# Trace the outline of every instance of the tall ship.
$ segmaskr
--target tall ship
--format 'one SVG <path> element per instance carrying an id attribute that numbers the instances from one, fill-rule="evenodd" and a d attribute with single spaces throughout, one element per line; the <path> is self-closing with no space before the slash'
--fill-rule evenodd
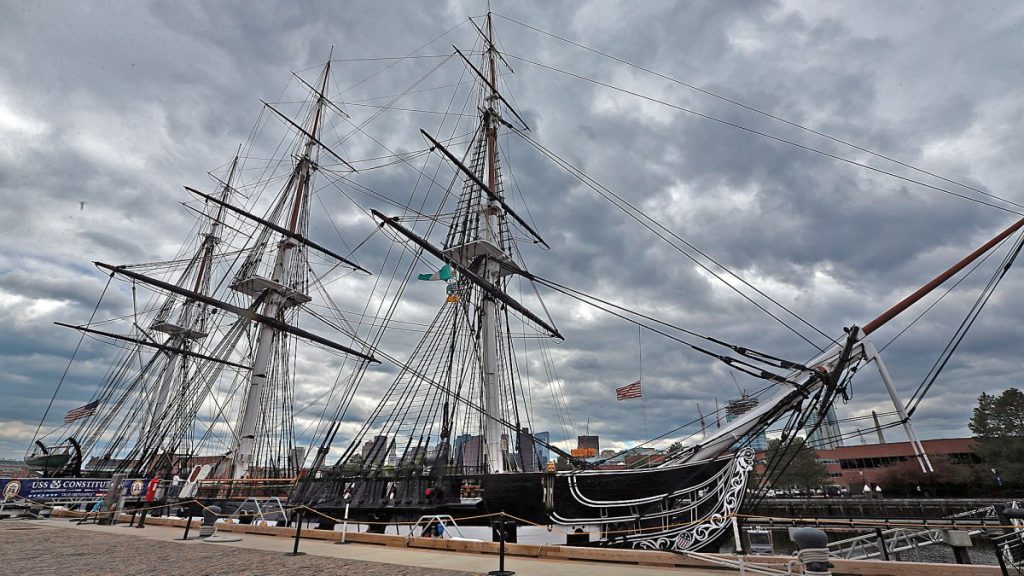
<path id="1" fill-rule="evenodd" d="M 324 286 L 352 275 L 370 275 L 361 265 L 308 237 L 318 170 L 354 170 L 346 161 L 321 145 L 319 135 L 331 111 L 326 93 L 331 63 L 326 64 L 317 83 L 303 86 L 312 95 L 293 118 L 267 103 L 271 121 L 285 128 L 279 142 L 286 154 L 256 166 L 240 158 L 252 150 L 240 150 L 220 174 L 212 175 L 217 189 L 208 193 L 186 186 L 194 201 L 185 206 L 198 217 L 193 238 L 172 260 L 133 265 L 94 263 L 110 279 L 95 311 L 102 311 L 106 298 L 124 297 L 126 286 L 132 300 L 130 316 L 60 325 L 112 343 L 121 350 L 88 404 L 69 412 L 62 426 L 37 438 L 25 465 L 44 475 L 101 476 L 121 474 L 133 477 L 184 475 L 196 464 L 207 466 L 209 477 L 229 481 L 294 478 L 302 467 L 306 452 L 295 443 L 295 396 L 297 348 L 310 347 L 324 355 L 339 356 L 345 363 L 328 397 L 346 393 L 345 383 L 354 388 L 353 375 L 377 361 L 367 340 L 377 330 L 348 323 Z M 329 328 L 318 333 L 302 328 L 305 321 Z M 242 170 L 259 173 L 252 181 L 240 183 Z"/>
<path id="2" fill-rule="evenodd" d="M 756 456 L 750 442 L 772 428 L 784 447 L 824 427 L 836 403 L 850 399 L 853 374 L 875 369 L 893 403 L 894 424 L 904 428 L 923 471 L 932 468 L 870 335 L 992 249 L 1019 241 L 1020 220 L 911 295 L 864 324 L 845 327 L 822 349 L 796 360 L 703 334 L 531 272 L 528 258 L 557 258 L 558 242 L 545 240 L 508 170 L 502 142 L 518 138 L 588 185 L 612 193 L 542 146 L 504 88 L 507 65 L 489 15 L 470 20 L 478 38 L 474 50 L 457 49 L 441 63 L 460 67 L 460 83 L 474 88 L 455 113 L 452 96 L 440 122 L 420 131 L 422 148 L 395 152 L 331 98 L 332 63 L 322 66 L 318 79 L 296 79 L 306 98 L 293 114 L 266 102 L 262 119 L 283 131 L 276 156 L 268 161 L 246 145 L 217 177 L 215 191 L 187 188 L 197 223 L 192 241 L 172 260 L 140 265 L 99 264 L 119 297 L 131 296 L 131 316 L 68 326 L 119 347 L 119 357 L 82 411 L 37 439 L 26 463 L 43 475 L 165 477 L 207 465 L 207 491 L 201 498 L 275 493 L 332 517 L 347 516 L 377 525 L 444 513 L 465 520 L 502 512 L 529 523 L 598 528 L 595 545 L 682 550 L 706 548 L 723 535 L 743 505 L 759 494 L 748 487 Z M 602 459 L 574 453 L 538 430 L 547 425 L 533 411 L 539 388 L 561 385 L 550 374 L 563 335 L 543 298 L 551 294 L 647 330 L 759 383 L 758 400 L 712 431 L 691 416 L 626 453 L 669 440 L 676 445 L 639 468 L 603 470 Z M 368 235 L 345 251 L 311 234 L 311 222 L 348 236 L 345 226 L 318 212 L 320 196 L 336 193 L 319 178 L 341 182 L 362 221 L 352 227 Z M 410 286 L 437 290 L 437 309 L 428 323 L 414 325 L 418 340 L 397 351 L 389 337 L 404 328 Z M 379 191 L 360 181 L 366 173 L 399 167 L 418 174 L 415 189 Z M 333 143 L 366 136 L 389 153 L 356 161 Z M 309 412 L 295 405 L 296 388 L 305 379 L 324 380 L 325 365 L 332 374 Z M 343 310 L 336 302 L 338 284 L 363 301 L 360 311 Z M 768 461 L 760 481 L 766 485 L 788 463 L 779 458 Z M 376 404 L 360 405 L 354 399 L 372 380 Z M 552 394 L 552 412 L 563 415 L 568 409 Z M 417 91 L 421 78 L 387 106 Z M 354 128 L 339 138 L 337 122 Z M 549 450 L 561 465 L 540 456 Z"/>

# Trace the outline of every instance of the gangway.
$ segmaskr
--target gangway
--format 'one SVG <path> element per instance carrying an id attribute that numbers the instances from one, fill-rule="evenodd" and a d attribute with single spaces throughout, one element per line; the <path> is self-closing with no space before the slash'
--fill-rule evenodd
<path id="1" fill-rule="evenodd" d="M 260 521 L 270 524 L 272 517 L 274 522 L 281 521 L 287 521 L 288 517 L 286 513 L 283 501 L 278 497 L 261 498 L 251 497 L 243 501 L 241 504 L 227 520 L 235 520 L 241 523 L 251 523 L 255 521 Z"/>
<path id="2" fill-rule="evenodd" d="M 445 526 L 444 535 L 449 534 L 449 529 L 453 528 L 457 534 L 457 538 L 461 539 L 465 539 L 455 519 L 450 515 L 422 515 L 411 528 L 407 536 L 407 540 L 415 536 L 422 534 L 424 530 L 433 525 Z M 450 534 L 448 538 L 453 538 Z"/>
<path id="3" fill-rule="evenodd" d="M 982 520 L 981 524 L 974 522 L 967 523 L 961 522 L 962 528 L 971 537 L 985 533 L 984 520 L 997 520 L 995 508 L 991 505 L 946 516 L 942 520 L 950 520 L 949 524 L 936 528 L 902 527 L 883 529 L 877 528 L 871 533 L 832 542 L 828 545 L 830 557 L 844 559 L 863 559 L 882 558 L 887 560 L 892 556 L 908 551 L 914 550 L 915 560 L 919 560 L 919 548 L 946 542 L 950 526 L 957 526 L 957 520 Z M 1010 507 L 1017 508 L 1019 503 L 1013 502 Z"/>

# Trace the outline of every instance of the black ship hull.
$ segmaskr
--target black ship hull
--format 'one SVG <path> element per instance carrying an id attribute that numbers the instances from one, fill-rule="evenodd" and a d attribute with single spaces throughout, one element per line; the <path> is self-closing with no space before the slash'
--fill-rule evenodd
<path id="1" fill-rule="evenodd" d="M 382 527 L 390 522 L 411 522 L 425 515 L 451 515 L 461 525 L 485 525 L 502 513 L 522 523 L 573 527 L 598 526 L 602 535 L 595 545 L 670 549 L 696 549 L 711 543 L 725 528 L 741 502 L 753 459 L 752 451 L 744 450 L 738 455 L 712 460 L 651 469 L 516 473 L 444 476 L 438 481 L 428 475 L 399 477 L 392 475 L 356 475 L 302 480 L 289 500 L 290 504 L 304 503 L 327 516 L 342 520 L 347 504 L 349 520 Z"/>

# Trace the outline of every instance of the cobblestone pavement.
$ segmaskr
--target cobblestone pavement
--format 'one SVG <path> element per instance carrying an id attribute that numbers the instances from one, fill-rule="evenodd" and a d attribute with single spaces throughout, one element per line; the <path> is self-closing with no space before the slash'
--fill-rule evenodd
<path id="1" fill-rule="evenodd" d="M 139 538 L 128 534 L 119 536 L 76 529 L 44 526 L 31 522 L 2 521 L 0 525 L 0 574 L 44 576 L 148 576 L 152 575 L 189 576 L 291 576 L 298 574 L 340 574 L 358 576 L 469 576 L 467 572 L 313 556 L 287 557 L 278 552 L 224 547 L 196 542 L 168 542 Z"/>

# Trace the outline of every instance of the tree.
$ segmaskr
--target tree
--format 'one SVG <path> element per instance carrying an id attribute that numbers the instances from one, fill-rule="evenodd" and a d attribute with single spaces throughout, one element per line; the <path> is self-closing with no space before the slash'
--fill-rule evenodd
<path id="1" fill-rule="evenodd" d="M 358 453 L 352 455 L 342 466 L 342 473 L 346 475 L 353 475 L 359 473 L 364 462 L 363 456 Z"/>
<path id="2" fill-rule="evenodd" d="M 978 398 L 978 403 L 969 422 L 969 427 L 974 434 L 976 454 L 983 460 L 989 474 L 982 473 L 980 477 L 989 477 L 994 488 L 1003 485 L 1024 486 L 1024 392 L 1016 388 L 1005 389 L 998 397 L 983 392 Z"/>
<path id="3" fill-rule="evenodd" d="M 945 498 L 989 495 L 990 483 L 979 482 L 976 477 L 975 466 L 967 465 L 962 461 L 949 455 L 939 454 L 931 454 L 929 458 L 934 468 L 932 473 L 924 473 L 920 466 L 897 467 L 887 472 L 879 482 L 888 497 L 920 498 L 925 497 L 945 497 Z M 980 484 L 985 484 L 979 493 Z"/>
<path id="4" fill-rule="evenodd" d="M 829 483 L 829 476 L 827 470 L 823 464 L 817 460 L 816 452 L 804 443 L 803 439 L 798 438 L 784 448 L 780 440 L 776 439 L 770 440 L 766 456 L 770 463 L 776 463 L 781 468 L 775 470 L 768 479 L 775 487 L 782 488 L 793 486 L 803 489 L 813 489 Z"/>

